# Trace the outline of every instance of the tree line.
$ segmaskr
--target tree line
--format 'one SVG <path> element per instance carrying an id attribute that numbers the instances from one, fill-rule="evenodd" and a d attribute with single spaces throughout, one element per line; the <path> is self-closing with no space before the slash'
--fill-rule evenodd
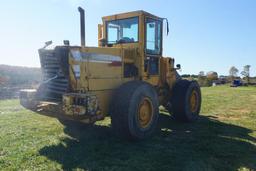
<path id="1" fill-rule="evenodd" d="M 4 65 L 0 65 L 0 87 L 21 87 L 32 84 L 32 83 L 39 82 L 41 79 L 41 73 L 40 68 L 21 67 Z"/>
<path id="2" fill-rule="evenodd" d="M 211 86 L 214 84 L 223 84 L 230 83 L 237 79 L 241 80 L 245 84 L 256 84 L 256 77 L 251 77 L 250 72 L 251 65 L 245 65 L 240 73 L 240 74 L 242 77 L 242 79 L 239 75 L 239 70 L 234 66 L 232 66 L 229 70 L 229 74 L 228 76 L 224 76 L 224 75 L 219 76 L 217 72 L 212 71 L 205 73 L 204 71 L 200 71 L 197 75 L 183 74 L 182 77 L 186 79 L 195 80 L 197 80 L 201 87 L 202 86 Z"/>

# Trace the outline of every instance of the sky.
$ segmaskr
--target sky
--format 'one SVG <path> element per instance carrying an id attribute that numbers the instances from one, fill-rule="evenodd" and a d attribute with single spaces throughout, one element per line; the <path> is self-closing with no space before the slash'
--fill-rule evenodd
<path id="1" fill-rule="evenodd" d="M 0 2 L 0 64 L 36 67 L 40 66 L 37 50 L 42 47 L 46 41 L 51 40 L 57 45 L 62 45 L 64 40 L 70 40 L 71 45 L 80 45 L 80 39 L 79 14 L 76 7 L 80 6 L 85 9 L 86 17 L 86 44 L 89 46 L 97 46 L 97 35 L 98 30 L 97 25 L 102 22 L 101 17 L 119 13 L 140 10 L 144 10 L 161 17 L 165 17 L 169 19 L 170 27 L 170 32 L 169 36 L 164 35 L 164 56 L 169 57 L 174 57 L 177 64 L 181 64 L 182 68 L 181 74 L 197 74 L 201 71 L 215 71 L 222 75 L 228 75 L 229 68 L 233 66 L 237 67 L 241 73 L 244 65 L 251 64 L 251 75 L 256 76 L 256 0 L 131 0 L 127 1 L 113 0 L 45 0 L 41 1 L 33 0 L 9 0 Z"/>

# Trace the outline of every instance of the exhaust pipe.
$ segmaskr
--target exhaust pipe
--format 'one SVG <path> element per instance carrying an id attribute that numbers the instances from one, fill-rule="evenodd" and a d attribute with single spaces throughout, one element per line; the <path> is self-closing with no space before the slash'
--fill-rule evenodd
<path id="1" fill-rule="evenodd" d="M 81 46 L 84 47 L 85 47 L 86 43 L 85 45 L 85 13 L 83 8 L 79 7 L 78 6 L 78 10 L 80 13 L 80 30 L 81 34 L 80 32 L 81 40 Z"/>

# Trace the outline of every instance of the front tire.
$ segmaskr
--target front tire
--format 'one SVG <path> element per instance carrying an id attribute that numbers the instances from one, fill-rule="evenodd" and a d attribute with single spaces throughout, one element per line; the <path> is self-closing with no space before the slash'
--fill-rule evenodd
<path id="1" fill-rule="evenodd" d="M 111 107 L 112 111 L 111 112 L 111 119 L 112 127 L 114 131 L 118 136 L 126 139 L 141 140 L 147 138 L 152 135 L 156 127 L 158 119 L 159 111 L 158 109 L 159 105 L 158 98 L 157 94 L 155 90 L 150 84 L 140 81 L 133 81 L 124 84 L 118 88 L 118 89 L 115 93 L 113 98 L 114 100 Z"/>
<path id="2" fill-rule="evenodd" d="M 173 113 L 173 117 L 177 120 L 185 122 L 192 122 L 197 120 L 198 119 L 201 107 L 201 92 L 200 87 L 196 81 L 180 80 L 175 84 L 172 91 L 171 104 L 172 107 L 170 112 Z"/>

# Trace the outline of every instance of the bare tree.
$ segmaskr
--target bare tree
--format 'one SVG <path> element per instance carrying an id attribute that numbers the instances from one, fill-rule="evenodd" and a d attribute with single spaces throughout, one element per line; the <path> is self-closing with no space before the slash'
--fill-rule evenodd
<path id="1" fill-rule="evenodd" d="M 204 71 L 200 71 L 198 75 L 200 77 L 206 76 L 205 75 Z"/>
<path id="2" fill-rule="evenodd" d="M 235 66 L 232 66 L 229 71 L 230 78 L 231 76 L 232 78 L 233 80 L 237 75 L 239 71 Z"/>
<path id="3" fill-rule="evenodd" d="M 242 72 L 241 71 L 241 75 L 242 75 L 246 78 L 248 83 L 250 83 L 250 67 L 252 66 L 248 65 L 245 65 Z"/>

